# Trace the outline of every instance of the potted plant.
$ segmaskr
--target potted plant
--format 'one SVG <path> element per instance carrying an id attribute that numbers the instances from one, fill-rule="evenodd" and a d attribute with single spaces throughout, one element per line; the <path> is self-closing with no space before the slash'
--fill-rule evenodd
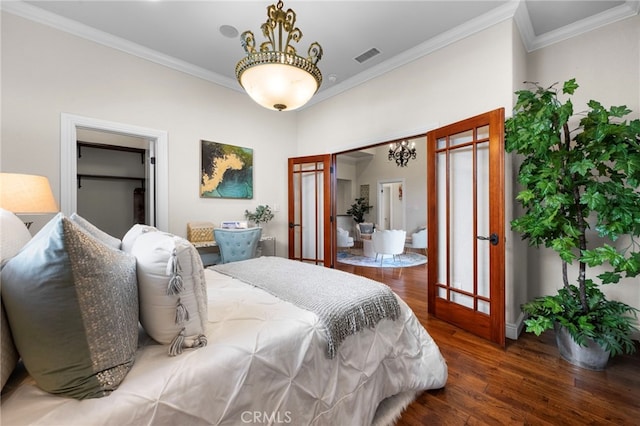
<path id="1" fill-rule="evenodd" d="M 592 369 L 603 369 L 610 355 L 634 352 L 635 346 L 631 338 L 638 310 L 624 303 L 606 298 L 600 286 L 619 282 L 622 278 L 638 276 L 640 269 L 640 212 L 640 120 L 626 121 L 621 119 L 631 111 L 624 105 L 607 109 L 598 102 L 591 100 L 576 129 L 570 130 L 569 122 L 573 114 L 571 99 L 561 102 L 555 85 L 545 88 L 533 83 L 533 89 L 517 91 L 517 102 L 513 116 L 506 121 L 506 150 L 523 155 L 523 161 L 519 169 L 518 180 L 523 188 L 516 197 L 526 212 L 511 222 L 512 229 L 521 233 L 530 245 L 549 247 L 557 253 L 562 263 L 562 285 L 556 294 L 537 298 L 521 306 L 528 317 L 525 321 L 526 331 L 538 334 L 555 327 L 560 354 L 571 363 Z M 604 351 L 603 361 L 598 361 L 577 351 L 593 346 Z M 561 93 L 571 96 L 578 87 L 574 78 L 564 83 Z M 578 263 L 577 282 L 570 282 L 568 264 Z M 597 277 L 588 278 L 587 267 L 600 267 Z M 563 339 L 564 332 L 570 337 L 569 342 Z"/>
<path id="2" fill-rule="evenodd" d="M 258 205 L 253 213 L 245 209 L 245 217 L 246 219 L 255 223 L 257 227 L 261 227 L 261 223 L 266 223 L 265 224 L 274 218 L 274 215 L 271 209 L 268 205 Z"/>
<path id="3" fill-rule="evenodd" d="M 346 213 L 352 216 L 356 223 L 359 224 L 364 222 L 364 215 L 370 211 L 373 207 L 366 202 L 364 197 L 360 197 L 355 199 L 355 203 L 353 203 Z"/>

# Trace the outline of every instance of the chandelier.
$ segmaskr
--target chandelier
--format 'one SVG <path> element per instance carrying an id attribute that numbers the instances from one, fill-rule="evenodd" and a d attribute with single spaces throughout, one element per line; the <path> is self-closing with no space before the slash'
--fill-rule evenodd
<path id="1" fill-rule="evenodd" d="M 295 27 L 296 13 L 291 9 L 283 11 L 283 1 L 278 1 L 277 5 L 270 5 L 267 9 L 268 20 L 260 26 L 266 40 L 256 49 L 254 34 L 250 31 L 244 31 L 241 36 L 241 43 L 247 55 L 236 64 L 236 76 L 240 84 L 254 101 L 266 108 L 274 110 L 294 110 L 306 104 L 317 91 L 322 82 L 322 75 L 316 65 L 323 55 L 323 49 L 316 41 L 309 46 L 307 58 L 298 56 L 292 42 L 298 42 L 302 37 L 301 29 Z"/>
<path id="2" fill-rule="evenodd" d="M 389 161 L 395 160 L 396 164 L 401 167 L 405 167 L 410 159 L 416 159 L 416 155 L 415 142 L 412 142 L 409 148 L 409 141 L 405 140 L 399 143 L 394 143 L 390 144 L 388 156 Z"/>

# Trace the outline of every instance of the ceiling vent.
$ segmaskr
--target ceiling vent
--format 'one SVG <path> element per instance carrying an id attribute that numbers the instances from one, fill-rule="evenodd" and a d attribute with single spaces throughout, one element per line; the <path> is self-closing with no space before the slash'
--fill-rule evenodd
<path id="1" fill-rule="evenodd" d="M 360 63 L 362 63 L 380 54 L 381 52 L 376 48 L 372 48 L 367 51 L 363 53 L 356 57 L 354 59 Z"/>

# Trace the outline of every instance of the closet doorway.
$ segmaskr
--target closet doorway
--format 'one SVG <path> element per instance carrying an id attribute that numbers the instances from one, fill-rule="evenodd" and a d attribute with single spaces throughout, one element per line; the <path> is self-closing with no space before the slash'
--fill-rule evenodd
<path id="1" fill-rule="evenodd" d="M 153 154 L 149 152 L 148 141 L 143 138 L 113 134 L 100 131 L 80 129 L 78 133 L 77 148 L 77 213 L 105 232 L 121 239 L 134 224 L 150 224 L 153 211 L 150 207 L 154 204 L 153 195 L 153 186 L 149 186 L 148 176 L 154 171 L 151 162 Z"/>
<path id="2" fill-rule="evenodd" d="M 124 207 L 123 217 L 134 215 L 134 199 L 144 204 L 144 222 L 164 230 L 168 231 L 168 165 L 167 132 L 159 130 L 62 113 L 61 118 L 61 211 L 67 215 L 76 212 L 83 215 L 79 208 L 86 200 L 79 200 L 79 191 L 82 191 L 82 186 L 99 181 L 105 184 L 116 181 L 126 181 L 130 179 L 118 179 L 96 178 L 95 175 L 110 175 L 110 171 L 103 169 L 93 173 L 79 167 L 79 155 L 92 155 L 97 158 L 116 157 L 119 150 L 129 155 L 130 150 L 136 153 L 137 161 L 144 161 L 144 173 L 141 177 L 138 173 L 132 181 L 138 186 L 144 186 L 144 197 L 131 195 L 129 207 Z M 117 230 L 109 232 L 110 226 L 101 225 L 105 231 L 120 238 L 124 228 L 129 229 L 135 221 L 131 219 Z M 108 190 L 102 190 L 102 198 L 108 198 Z M 115 172 L 112 177 L 122 177 L 122 173 Z M 96 218 L 87 216 L 87 220 L 96 222 Z M 100 149 L 111 146 L 117 149 Z M 100 227 L 99 219 L 95 224 Z"/>

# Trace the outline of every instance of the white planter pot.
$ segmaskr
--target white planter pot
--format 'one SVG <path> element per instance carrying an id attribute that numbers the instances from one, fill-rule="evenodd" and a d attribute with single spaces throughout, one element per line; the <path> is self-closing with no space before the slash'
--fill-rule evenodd
<path id="1" fill-rule="evenodd" d="M 600 371 L 605 369 L 611 352 L 606 350 L 596 342 L 587 338 L 587 346 L 582 346 L 575 342 L 571 336 L 565 328 L 556 324 L 555 329 L 557 346 L 563 359 L 574 365 L 587 369 Z"/>

